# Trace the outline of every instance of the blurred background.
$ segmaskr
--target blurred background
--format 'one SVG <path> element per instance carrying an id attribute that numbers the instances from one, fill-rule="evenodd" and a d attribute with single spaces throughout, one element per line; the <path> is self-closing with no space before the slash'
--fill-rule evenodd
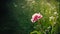
<path id="1" fill-rule="evenodd" d="M 31 22 L 31 17 L 34 13 L 37 13 L 40 12 L 43 15 L 43 19 L 41 20 L 42 23 L 46 24 L 47 22 L 50 22 L 50 21 L 48 21 L 50 16 L 54 16 L 54 17 L 57 17 L 55 18 L 55 22 L 58 22 L 56 23 L 55 30 L 54 31 L 55 33 L 54 34 L 60 34 L 60 11 L 59 8 L 60 8 L 60 1 L 59 0 L 0 0 L 0 34 L 30 34 L 30 32 L 32 32 L 34 29 L 32 22 Z M 56 15 L 56 13 L 58 14 Z M 47 27 L 46 25 L 45 26 Z M 53 25 L 53 23 L 52 24 Z M 54 12 L 55 12 L 55 13 Z M 53 13 L 54 13 L 54 14 Z M 46 23 L 45 23 L 46 22 Z M 49 24 L 48 24 L 49 25 Z"/>

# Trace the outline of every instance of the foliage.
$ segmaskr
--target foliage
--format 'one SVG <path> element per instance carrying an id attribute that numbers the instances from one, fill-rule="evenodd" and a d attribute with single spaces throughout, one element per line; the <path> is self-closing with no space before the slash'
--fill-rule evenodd
<path id="1" fill-rule="evenodd" d="M 0 29 L 4 34 L 6 33 L 6 34 L 30 34 L 30 33 L 35 33 L 36 32 L 37 34 L 43 34 L 43 32 L 41 32 L 42 29 L 39 28 L 43 28 L 43 30 L 47 32 L 48 29 L 47 28 L 49 28 L 49 31 L 50 31 L 50 29 L 52 29 L 52 31 L 51 31 L 52 33 L 51 34 L 59 34 L 60 33 L 60 30 L 59 29 L 60 29 L 60 24 L 59 21 L 60 21 L 60 18 L 59 17 L 60 17 L 60 12 L 59 12 L 59 5 L 60 4 L 59 1 L 56 0 L 7 0 L 2 2 L 3 4 L 2 4 L 2 10 L 3 12 L 2 12 L 2 16 L 0 20 L 1 20 L 1 22 L 2 23 Z M 43 18 L 41 19 L 38 22 L 40 22 L 41 23 L 41 25 L 37 25 L 37 22 L 36 23 L 32 24 L 32 22 L 30 21 L 31 17 L 34 13 L 41 13 L 43 15 Z M 51 28 L 49 28 L 50 26 Z M 54 26 L 52 27 L 52 26 Z M 4 2 L 4 3 L 3 2 Z M 49 32 L 50 33 L 50 32 Z"/>

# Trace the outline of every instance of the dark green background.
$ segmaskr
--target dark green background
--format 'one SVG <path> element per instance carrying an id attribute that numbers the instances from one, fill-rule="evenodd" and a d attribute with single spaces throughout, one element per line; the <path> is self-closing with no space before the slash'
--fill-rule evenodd
<path id="1" fill-rule="evenodd" d="M 24 0 L 1 0 L 0 3 L 1 3 L 0 6 L 1 7 L 0 12 L 0 17 L 1 15 L 0 20 L 0 34 L 29 34 L 29 32 L 33 30 L 33 29 L 30 19 L 29 15 L 29 11 L 24 11 L 23 13 L 23 9 L 20 7 L 15 8 L 13 5 L 13 3 L 14 1 L 17 5 L 19 3 L 19 4 L 23 3 Z M 18 1 L 20 2 L 16 2 L 17 1 Z M 21 6 L 21 5 L 20 4 L 20 6 Z"/>

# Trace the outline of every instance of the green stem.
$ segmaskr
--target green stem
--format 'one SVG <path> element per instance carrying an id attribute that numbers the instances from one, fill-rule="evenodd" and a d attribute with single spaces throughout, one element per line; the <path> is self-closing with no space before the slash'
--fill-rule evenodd
<path id="1" fill-rule="evenodd" d="M 52 27 L 51 34 L 53 33 L 53 25 Z"/>
<path id="2" fill-rule="evenodd" d="M 41 26 L 40 31 L 45 34 L 45 32 Z M 38 25 L 42 25 L 40 21 L 38 19 Z"/>

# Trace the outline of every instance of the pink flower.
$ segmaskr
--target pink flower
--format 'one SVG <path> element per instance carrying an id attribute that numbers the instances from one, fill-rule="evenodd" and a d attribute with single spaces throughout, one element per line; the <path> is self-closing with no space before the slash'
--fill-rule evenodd
<path id="1" fill-rule="evenodd" d="M 40 13 L 36 13 L 32 15 L 31 23 L 32 21 L 33 23 L 42 18 L 42 15 Z"/>

